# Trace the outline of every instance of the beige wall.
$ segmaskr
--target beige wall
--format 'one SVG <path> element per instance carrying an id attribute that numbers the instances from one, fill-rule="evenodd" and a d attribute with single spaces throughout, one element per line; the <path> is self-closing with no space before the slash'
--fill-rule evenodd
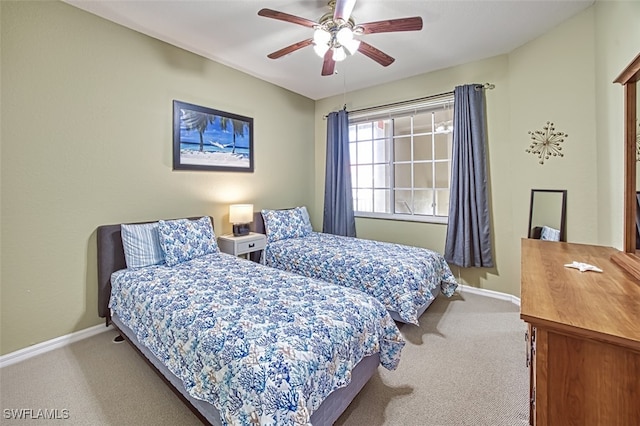
<path id="1" fill-rule="evenodd" d="M 228 232 L 227 205 L 233 202 L 253 202 L 257 208 L 309 205 L 316 230 L 322 222 L 326 122 L 323 115 L 344 105 L 343 95 L 315 102 L 228 68 L 98 18 L 63 3 L 0 1 L 1 34 L 0 233 L 1 278 L 0 287 L 0 355 L 100 323 L 96 311 L 96 226 L 108 223 L 204 214 L 213 215 L 219 232 Z M 562 188 L 568 190 L 568 240 L 622 246 L 622 88 L 610 83 L 637 53 L 640 36 L 640 2 L 598 1 L 594 7 L 509 54 L 346 94 L 349 110 L 451 91 L 457 84 L 492 82 L 497 88 L 487 92 L 490 185 L 496 268 L 453 270 L 463 283 L 519 295 L 519 240 L 526 235 L 531 188 Z M 171 102 L 175 99 L 254 117 L 256 173 L 172 172 L 171 167 Z M 444 250 L 445 225 L 357 219 L 359 236 Z M 548 121 L 554 121 L 557 130 L 570 134 L 564 145 L 565 157 L 540 166 L 533 155 L 524 153 L 529 141 L 527 131 L 539 129 Z M 284 153 L 297 161 L 281 162 Z"/>
<path id="2" fill-rule="evenodd" d="M 320 224 L 322 212 L 326 123 L 322 116 L 340 107 L 345 99 L 349 110 L 452 91 L 455 86 L 468 83 L 495 83 L 495 89 L 486 92 L 491 205 L 495 262 L 495 268 L 479 269 L 451 268 L 461 282 L 478 287 L 519 295 L 520 239 L 526 237 L 531 189 L 567 189 L 567 239 L 573 242 L 613 245 L 621 248 L 622 176 L 622 90 L 611 83 L 615 77 L 637 53 L 640 36 L 640 2 L 600 2 L 542 36 L 506 55 L 414 77 L 365 90 L 316 101 L 316 186 L 314 219 Z M 358 236 L 421 246 L 443 252 L 446 232 L 446 225 L 386 221 L 360 218 L 356 220 Z M 548 120 L 553 122 L 557 130 L 568 134 L 563 145 L 564 158 L 553 158 L 540 165 L 536 157 L 524 151 L 529 145 L 528 131 L 541 130 Z"/>
<path id="3" fill-rule="evenodd" d="M 102 224 L 193 215 L 213 215 L 218 232 L 230 232 L 227 208 L 231 202 L 254 202 L 256 209 L 305 204 L 313 207 L 313 121 L 314 101 L 104 20 L 60 2 L 1 2 L 2 81 L 1 124 L 1 256 L 1 350 L 3 354 L 101 323 L 96 309 L 96 227 Z M 176 99 L 254 118 L 255 173 L 241 173 L 172 171 L 172 102 Z"/>

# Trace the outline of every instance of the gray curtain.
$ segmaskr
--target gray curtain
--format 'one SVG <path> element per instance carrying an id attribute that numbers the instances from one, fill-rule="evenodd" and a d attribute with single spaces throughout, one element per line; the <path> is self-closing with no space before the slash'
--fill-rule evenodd
<path id="1" fill-rule="evenodd" d="M 349 131 L 348 114 L 346 110 L 329 113 L 327 120 L 327 141 L 325 182 L 323 228 L 323 232 L 339 235 L 355 237 L 356 234 L 351 182 L 349 149 Z"/>
<path id="2" fill-rule="evenodd" d="M 454 95 L 454 123 L 450 205 L 445 250 L 445 258 L 449 263 L 464 267 L 493 267 L 490 221 L 488 202 L 488 185 L 486 151 L 486 120 L 484 91 L 479 83 L 455 87 Z"/>

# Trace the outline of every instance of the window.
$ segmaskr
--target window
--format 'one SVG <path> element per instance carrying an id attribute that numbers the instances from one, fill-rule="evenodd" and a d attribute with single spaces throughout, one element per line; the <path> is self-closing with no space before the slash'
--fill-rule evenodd
<path id="1" fill-rule="evenodd" d="M 354 206 L 355 216 L 430 222 L 446 222 L 449 208 L 449 192 L 451 168 L 453 117 L 453 95 L 448 95 L 420 103 L 408 103 L 394 109 L 377 109 L 373 112 L 350 113 L 349 139 Z"/>

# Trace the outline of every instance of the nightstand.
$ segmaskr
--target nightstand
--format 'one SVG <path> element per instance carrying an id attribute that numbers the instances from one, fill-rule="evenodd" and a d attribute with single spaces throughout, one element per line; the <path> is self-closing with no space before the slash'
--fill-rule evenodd
<path id="1" fill-rule="evenodd" d="M 266 235 L 252 232 L 247 235 L 241 236 L 235 236 L 232 234 L 223 235 L 218 238 L 218 246 L 222 252 L 238 256 L 243 256 L 248 259 L 250 258 L 249 254 L 263 250 L 266 246 Z"/>

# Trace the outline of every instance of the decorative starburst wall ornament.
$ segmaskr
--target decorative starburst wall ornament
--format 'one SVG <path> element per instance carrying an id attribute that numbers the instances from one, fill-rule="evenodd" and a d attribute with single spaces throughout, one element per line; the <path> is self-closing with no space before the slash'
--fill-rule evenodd
<path id="1" fill-rule="evenodd" d="M 539 163 L 542 164 L 551 157 L 563 157 L 562 148 L 560 145 L 568 135 L 563 132 L 555 132 L 554 124 L 548 121 L 542 130 L 530 131 L 527 133 L 531 135 L 532 142 L 529 148 L 525 150 L 527 153 L 531 153 L 538 156 Z"/>

